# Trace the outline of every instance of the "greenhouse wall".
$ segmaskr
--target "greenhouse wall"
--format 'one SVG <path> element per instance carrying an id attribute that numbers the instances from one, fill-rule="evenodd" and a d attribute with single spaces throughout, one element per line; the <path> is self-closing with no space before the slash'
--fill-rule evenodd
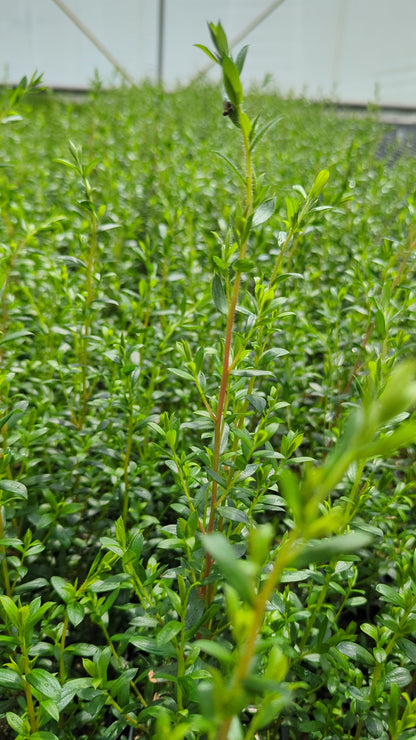
<path id="1" fill-rule="evenodd" d="M 139 83 L 146 78 L 156 82 L 159 77 L 168 88 L 189 83 L 206 65 L 206 58 L 193 44 L 210 42 L 206 22 L 221 19 L 230 37 L 242 37 L 238 45 L 249 44 L 250 50 L 245 71 L 246 79 L 258 85 L 273 84 L 282 93 L 329 99 L 346 103 L 365 105 L 372 102 L 391 107 L 416 108 L 416 0 L 255 0 L 98 0 L 0 0 L 0 71 L 3 82 L 15 83 L 25 74 L 30 76 L 35 69 L 43 73 L 45 82 L 53 88 L 87 89 L 97 72 L 105 85 L 118 84 L 123 78 Z M 206 72 L 214 80 L 217 70 Z"/>

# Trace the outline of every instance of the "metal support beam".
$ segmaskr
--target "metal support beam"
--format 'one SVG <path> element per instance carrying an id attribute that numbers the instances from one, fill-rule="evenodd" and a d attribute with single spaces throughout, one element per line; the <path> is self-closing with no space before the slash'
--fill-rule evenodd
<path id="1" fill-rule="evenodd" d="M 136 83 L 132 76 L 128 72 L 117 60 L 111 53 L 89 29 L 85 25 L 68 7 L 62 0 L 52 0 L 67 16 L 74 24 L 91 42 L 117 70 L 122 76 L 126 80 L 133 86 L 136 87 Z"/>
<path id="2" fill-rule="evenodd" d="M 158 48 L 157 71 L 157 80 L 159 85 L 163 85 L 164 68 L 164 47 L 165 25 L 165 0 L 159 0 L 159 8 L 158 31 Z"/>

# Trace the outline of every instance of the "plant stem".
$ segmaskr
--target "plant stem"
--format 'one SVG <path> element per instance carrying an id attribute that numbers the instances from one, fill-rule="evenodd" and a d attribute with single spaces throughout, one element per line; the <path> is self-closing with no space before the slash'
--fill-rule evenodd
<path id="1" fill-rule="evenodd" d="M 131 453 L 134 429 L 135 426 L 134 421 L 132 403 L 132 399 L 130 399 L 131 407 L 129 416 L 126 447 L 124 455 L 123 472 L 124 489 L 123 500 L 123 507 L 122 516 L 123 524 L 125 525 L 127 520 L 129 504 L 129 465 Z"/>
<path id="2" fill-rule="evenodd" d="M 27 676 L 30 672 L 30 664 L 27 652 L 25 636 L 23 632 L 22 637 L 21 649 L 23 660 L 23 664 L 24 674 L 23 678 L 26 701 L 31 731 L 35 733 L 38 728 L 38 723 L 36 716 L 30 684 L 27 680 Z"/>
<path id="3" fill-rule="evenodd" d="M 224 430 L 226 401 L 230 371 L 230 354 L 233 335 L 233 328 L 240 287 L 242 273 L 237 270 L 228 311 L 224 347 L 222 371 L 217 408 L 214 423 L 214 446 L 213 467 L 214 473 L 219 474 L 222 436 Z M 250 143 L 246 128 L 243 124 L 242 128 L 246 167 L 246 173 L 245 214 L 247 219 L 251 216 L 253 208 L 253 178 Z M 216 513 L 218 502 L 218 482 L 213 479 L 211 492 L 210 513 L 207 529 L 208 533 L 214 532 Z M 239 258 L 244 259 L 248 243 L 248 233 L 245 234 L 240 245 Z M 208 577 L 213 563 L 211 555 L 207 554 L 205 567 L 204 578 Z M 241 107 L 238 106 L 237 111 L 240 121 L 242 114 Z M 208 593 L 208 604 L 212 596 L 212 588 Z"/>
<path id="4" fill-rule="evenodd" d="M 5 593 L 10 597 L 12 593 L 10 585 L 10 580 L 7 563 L 6 553 L 6 549 L 4 545 L 0 545 L 0 554 L 2 557 L 2 569 Z M 0 505 L 0 539 L 3 540 L 5 539 L 4 525 L 3 518 L 3 513 L 4 507 Z"/>
<path id="5" fill-rule="evenodd" d="M 83 328 L 83 334 L 81 346 L 81 361 L 82 383 L 82 397 L 79 423 L 79 427 L 82 428 L 87 414 L 87 408 L 89 399 L 91 392 L 88 392 L 87 383 L 87 366 L 89 343 L 89 338 L 91 327 L 91 317 L 90 315 L 91 305 L 94 299 L 93 280 L 93 273 L 97 248 L 97 218 L 93 208 L 91 211 L 91 232 L 90 247 L 88 255 L 86 283 L 87 295 L 86 316 Z"/>
<path id="6" fill-rule="evenodd" d="M 63 685 L 65 681 L 66 675 L 65 677 L 64 655 L 66 636 L 68 628 L 69 622 L 69 618 L 66 612 L 65 615 L 62 633 L 60 644 L 61 652 L 59 662 L 59 676 L 61 685 Z"/>
<path id="7" fill-rule="evenodd" d="M 293 530 L 282 544 L 275 559 L 273 567 L 264 584 L 257 596 L 253 610 L 253 616 L 248 634 L 245 639 L 242 652 L 231 682 L 230 690 L 237 693 L 248 673 L 254 655 L 257 640 L 262 624 L 266 606 L 284 570 L 304 547 L 297 530 Z M 232 716 L 225 719 L 219 729 L 216 740 L 227 740 L 229 730 L 232 720 Z"/>

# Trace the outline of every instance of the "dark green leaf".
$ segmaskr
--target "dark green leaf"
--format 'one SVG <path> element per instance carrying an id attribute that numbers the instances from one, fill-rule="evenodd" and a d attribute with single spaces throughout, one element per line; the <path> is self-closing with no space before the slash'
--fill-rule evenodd
<path id="1" fill-rule="evenodd" d="M 397 685 L 401 688 L 404 688 L 410 685 L 412 680 L 412 675 L 406 668 L 398 666 L 400 667 L 394 667 L 390 670 L 388 669 L 386 673 L 385 680 L 385 686 L 389 687 L 393 685 Z"/>
<path id="2" fill-rule="evenodd" d="M 0 686 L 21 691 L 23 687 L 21 680 L 18 674 L 13 671 L 13 670 L 5 668 L 0 668 Z"/>
<path id="3" fill-rule="evenodd" d="M 27 679 L 31 686 L 43 697 L 49 698 L 55 701 L 59 701 L 61 694 L 61 686 L 56 677 L 44 669 L 35 668 L 28 674 Z"/>
<path id="4" fill-rule="evenodd" d="M 212 294 L 214 303 L 218 311 L 226 316 L 228 312 L 228 305 L 225 291 L 220 278 L 218 274 L 215 273 L 212 282 Z"/>
<path id="5" fill-rule="evenodd" d="M 369 666 L 374 665 L 374 659 L 370 652 L 366 649 L 360 645 L 353 642 L 347 641 L 342 641 L 337 644 L 337 649 L 343 654 L 355 660 L 359 663 Z"/>

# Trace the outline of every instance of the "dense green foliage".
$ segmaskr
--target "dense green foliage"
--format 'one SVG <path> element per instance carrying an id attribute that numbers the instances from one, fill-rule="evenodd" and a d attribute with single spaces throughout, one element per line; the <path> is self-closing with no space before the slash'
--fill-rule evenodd
<path id="1" fill-rule="evenodd" d="M 414 367 L 406 362 L 390 377 L 397 360 L 415 357 L 415 300 L 412 279 L 415 244 L 415 160 L 380 147 L 385 131 L 373 116 L 339 115 L 334 107 L 281 99 L 267 90 L 251 91 L 244 102 L 250 121 L 278 119 L 254 149 L 251 126 L 241 116 L 236 63 L 219 57 L 236 120 L 224 117 L 219 89 L 199 84 L 170 94 L 149 86 L 108 92 L 96 88 L 79 101 L 46 93 L 10 100 L 11 91 L 3 91 L 0 148 L 0 382 L 1 452 L 0 611 L 0 735 L 25 740 L 142 738 L 279 738 L 411 740 L 416 726 L 416 587 L 413 443 Z M 223 369 L 228 326 L 232 330 L 229 371 Z M 229 314 L 237 280 L 239 288 L 235 317 Z M 251 154 L 258 177 L 250 173 Z"/>

